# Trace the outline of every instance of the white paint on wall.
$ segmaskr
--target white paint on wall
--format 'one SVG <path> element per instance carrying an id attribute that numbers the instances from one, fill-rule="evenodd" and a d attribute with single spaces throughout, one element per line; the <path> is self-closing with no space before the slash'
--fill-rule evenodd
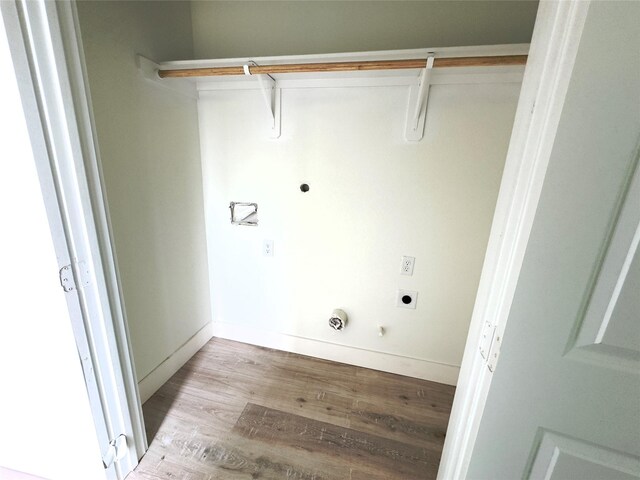
<path id="1" fill-rule="evenodd" d="M 351 347 L 352 362 L 357 364 L 363 350 L 424 360 L 423 378 L 429 378 L 429 364 L 459 367 L 486 246 L 519 91 L 519 83 L 435 85 L 431 90 L 425 136 L 422 142 L 408 143 L 403 140 L 408 87 L 307 88 L 287 89 L 282 92 L 282 137 L 275 141 L 268 138 L 265 108 L 258 90 L 201 92 L 199 107 L 214 329 L 238 332 L 248 328 L 267 336 L 281 334 Z M 231 226 L 228 206 L 230 201 L 258 202 L 259 227 Z M 419 298 L 416 310 L 395 307 L 397 289 L 419 291 Z M 327 321 L 334 307 L 346 310 L 350 322 L 343 332 L 333 331 Z M 414 276 L 400 276 L 399 267 L 402 255 L 416 257 Z M 263 239 L 274 240 L 274 257 L 262 256 Z M 308 183 L 311 191 L 302 194 L 298 185 Z M 378 325 L 385 327 L 385 336 L 378 336 Z"/>
<path id="2" fill-rule="evenodd" d="M 192 57 L 192 47 L 190 2 L 111 2 L 78 2 L 78 8 L 99 148 L 119 270 L 138 381 L 142 381 L 210 321 L 209 294 L 196 100 L 147 81 L 138 72 L 135 61 L 136 53 L 157 61 Z"/>
<path id="3" fill-rule="evenodd" d="M 192 1 L 195 58 L 226 58 L 254 56 L 313 54 L 436 47 L 530 43 L 538 1 L 447 1 L 295 1 Z"/>
<path id="4" fill-rule="evenodd" d="M 140 401 L 144 403 L 193 356 L 213 337 L 212 323 L 208 323 L 197 332 L 181 346 L 169 357 L 138 383 Z"/>
<path id="5" fill-rule="evenodd" d="M 105 478 L 84 380 L 63 291 L 59 283 L 57 263 L 28 134 L 4 30 L 4 24 L 0 21 L 0 142 L 0 219 L 2 230 L 0 238 L 0 260 L 4 273 L 0 278 L 0 386 L 0 479 L 27 478 L 14 471 L 22 472 L 51 480 L 88 480 Z"/>

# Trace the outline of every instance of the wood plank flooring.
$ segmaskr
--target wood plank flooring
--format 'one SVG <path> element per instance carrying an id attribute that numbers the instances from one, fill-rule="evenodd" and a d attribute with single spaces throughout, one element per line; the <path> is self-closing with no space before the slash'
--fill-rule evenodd
<path id="1" fill-rule="evenodd" d="M 128 480 L 286 479 L 291 480 L 396 480 L 433 479 L 436 475 L 454 393 L 454 387 L 240 343 L 214 338 L 147 401 L 143 408 L 150 448 Z"/>

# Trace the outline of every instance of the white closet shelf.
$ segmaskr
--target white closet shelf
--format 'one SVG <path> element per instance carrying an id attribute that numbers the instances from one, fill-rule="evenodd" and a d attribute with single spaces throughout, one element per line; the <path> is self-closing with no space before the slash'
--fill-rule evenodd
<path id="1" fill-rule="evenodd" d="M 530 44 L 510 44 L 504 45 L 433 48 L 367 52 L 281 56 L 225 59 L 185 60 L 156 63 L 141 56 L 137 59 L 139 71 L 147 79 L 163 86 L 197 98 L 198 92 L 216 90 L 260 89 L 268 111 L 272 138 L 280 136 L 280 91 L 284 88 L 311 88 L 357 86 L 393 86 L 404 85 L 410 88 L 406 120 L 405 138 L 410 141 L 421 140 L 423 133 L 430 85 L 460 83 L 512 83 L 521 82 Z"/>

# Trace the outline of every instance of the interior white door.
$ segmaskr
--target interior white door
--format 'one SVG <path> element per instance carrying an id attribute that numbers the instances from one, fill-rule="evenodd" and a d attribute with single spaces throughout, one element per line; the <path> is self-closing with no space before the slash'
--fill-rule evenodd
<path id="1" fill-rule="evenodd" d="M 40 0 L 0 1 L 1 19 L 5 26 L 36 167 L 58 264 L 52 273 L 65 294 L 79 362 L 82 369 L 106 479 L 122 479 L 133 470 L 146 449 L 146 440 L 116 276 L 93 133 L 93 125 L 86 87 L 77 20 L 74 3 Z M 56 455 L 67 456 L 72 460 L 77 452 L 71 443 L 67 447 L 53 446 Z M 35 290 L 31 297 L 38 301 Z M 84 478 L 94 478 L 90 472 Z M 63 391 L 51 393 L 65 395 Z"/>
<path id="2" fill-rule="evenodd" d="M 589 7 L 572 76 L 553 147 L 546 176 L 504 336 L 501 351 L 468 470 L 469 479 L 640 479 L 640 252 L 640 171 L 638 165 L 640 130 L 640 2 L 593 2 Z"/>

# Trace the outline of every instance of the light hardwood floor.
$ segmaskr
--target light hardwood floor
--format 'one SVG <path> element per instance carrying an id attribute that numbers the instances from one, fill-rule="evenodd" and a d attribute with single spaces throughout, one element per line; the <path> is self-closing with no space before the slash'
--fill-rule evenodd
<path id="1" fill-rule="evenodd" d="M 128 480 L 168 479 L 189 480 L 230 479 L 347 480 L 402 480 L 435 478 L 454 394 L 454 387 L 240 343 L 214 338 L 147 401 L 143 408 L 150 448 Z"/>

